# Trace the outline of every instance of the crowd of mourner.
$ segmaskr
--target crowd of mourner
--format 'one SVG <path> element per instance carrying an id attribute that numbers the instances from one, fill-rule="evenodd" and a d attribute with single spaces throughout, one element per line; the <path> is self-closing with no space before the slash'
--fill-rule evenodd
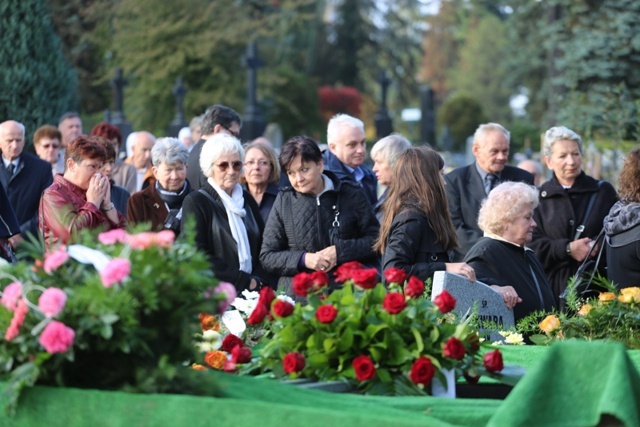
<path id="1" fill-rule="evenodd" d="M 372 170 L 365 166 L 367 154 L 363 121 L 343 113 L 329 120 L 325 145 L 308 136 L 295 136 L 284 142 L 278 154 L 264 137 L 243 145 L 239 138 L 242 120 L 233 109 L 215 104 L 180 132 L 179 138 L 158 138 L 146 131 L 132 132 L 124 142 L 118 128 L 104 121 L 94 126 L 89 135 L 83 133 L 81 117 L 75 113 L 63 114 L 57 127 L 46 124 L 33 132 L 35 155 L 25 152 L 25 127 L 13 119 L 0 124 L 0 182 L 0 255 L 11 263 L 26 239 L 44 239 L 46 248 L 71 243 L 79 229 L 113 229 L 137 225 L 153 231 L 168 229 L 178 235 L 187 227 L 195 227 L 195 244 L 207 255 L 216 278 L 233 284 L 239 292 L 269 286 L 292 297 L 292 278 L 299 272 L 325 271 L 336 288 L 332 271 L 350 260 L 382 271 L 394 266 L 425 281 L 437 271 L 446 271 L 492 286 L 514 312 L 516 321 L 537 310 L 562 309 L 562 293 L 582 262 L 603 252 L 598 268 L 620 288 L 640 284 L 640 147 L 628 153 L 618 181 L 618 192 L 610 183 L 590 177 L 583 170 L 583 141 L 577 133 L 563 126 L 549 128 L 543 135 L 543 158 L 552 175 L 536 188 L 541 166 L 530 161 L 517 167 L 509 165 L 510 132 L 498 123 L 480 124 L 472 138 L 473 163 L 445 173 L 445 161 L 432 147 L 412 145 L 404 136 L 395 133 L 376 141 L 371 150 Z"/>

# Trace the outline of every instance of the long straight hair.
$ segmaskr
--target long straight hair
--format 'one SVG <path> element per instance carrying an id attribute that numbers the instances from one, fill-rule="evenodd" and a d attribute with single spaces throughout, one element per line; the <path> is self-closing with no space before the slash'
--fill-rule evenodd
<path id="1" fill-rule="evenodd" d="M 442 157 L 434 150 L 428 147 L 412 147 L 400 156 L 392 169 L 392 180 L 387 197 L 382 206 L 383 214 L 379 237 L 375 244 L 374 248 L 383 254 L 386 246 L 386 241 L 394 219 L 401 212 L 408 209 L 418 209 L 424 214 L 439 243 L 448 251 L 457 248 L 457 236 L 450 215 L 441 171 L 444 165 Z"/>

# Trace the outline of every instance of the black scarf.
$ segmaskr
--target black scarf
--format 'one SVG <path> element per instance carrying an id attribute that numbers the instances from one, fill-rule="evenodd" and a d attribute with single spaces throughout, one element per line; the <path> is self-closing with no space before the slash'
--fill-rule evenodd
<path id="1" fill-rule="evenodd" d="M 165 221 L 164 228 L 174 230 L 177 234 L 180 228 L 182 213 L 182 204 L 185 198 L 189 193 L 191 189 L 189 183 L 185 180 L 182 191 L 176 192 L 167 191 L 161 187 L 159 181 L 156 180 L 156 191 L 163 202 L 168 206 L 169 210 L 167 217 Z"/>

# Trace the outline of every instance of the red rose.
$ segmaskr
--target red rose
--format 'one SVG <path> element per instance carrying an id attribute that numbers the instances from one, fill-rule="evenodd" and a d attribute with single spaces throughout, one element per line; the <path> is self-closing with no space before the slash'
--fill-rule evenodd
<path id="1" fill-rule="evenodd" d="M 352 363 L 356 374 L 356 379 L 361 382 L 364 381 L 369 380 L 374 378 L 376 374 L 376 369 L 372 360 L 368 356 L 364 355 L 360 355 L 355 358 Z"/>
<path id="2" fill-rule="evenodd" d="M 452 336 L 445 344 L 443 351 L 443 356 L 454 359 L 459 360 L 463 359 L 465 352 L 465 348 L 463 343 L 458 339 Z"/>
<path id="3" fill-rule="evenodd" d="M 486 353 L 483 358 L 483 363 L 487 371 L 494 373 L 503 370 L 504 366 L 503 359 L 500 351 L 497 349 Z"/>
<path id="4" fill-rule="evenodd" d="M 369 269 L 353 270 L 352 275 L 353 282 L 358 286 L 363 289 L 373 289 L 377 284 L 377 280 L 378 272 L 374 267 Z"/>
<path id="5" fill-rule="evenodd" d="M 276 317 L 286 317 L 290 316 L 293 312 L 295 307 L 294 305 L 286 301 L 278 299 L 274 303 L 272 308 L 273 312 Z"/>
<path id="6" fill-rule="evenodd" d="M 222 341 L 221 350 L 226 352 L 230 352 L 237 346 L 243 347 L 244 345 L 243 340 L 240 338 L 232 334 L 228 334 Z"/>
<path id="7" fill-rule="evenodd" d="M 252 354 L 250 349 L 246 347 L 236 346 L 231 352 L 231 361 L 234 363 L 247 363 L 251 361 L 251 354 Z"/>
<path id="8" fill-rule="evenodd" d="M 294 373 L 301 372 L 304 368 L 306 363 L 303 355 L 299 353 L 295 352 L 290 353 L 286 354 L 283 360 L 283 367 L 285 372 L 289 374 Z"/>
<path id="9" fill-rule="evenodd" d="M 410 378 L 413 383 L 418 384 L 422 384 L 425 386 L 429 385 L 435 375 L 436 369 L 433 365 L 431 359 L 421 356 L 413 363 L 410 373 Z"/>
<path id="10" fill-rule="evenodd" d="M 335 276 L 337 282 L 341 283 L 346 281 L 352 279 L 353 270 L 354 271 L 363 269 L 363 265 L 356 261 L 352 261 L 345 263 L 340 266 L 336 269 Z"/>
<path id="11" fill-rule="evenodd" d="M 265 317 L 269 314 L 269 310 L 262 304 L 257 304 L 256 306 L 247 320 L 247 324 L 248 323 L 252 325 L 256 325 L 262 323 Z"/>
<path id="12" fill-rule="evenodd" d="M 309 289 L 312 286 L 311 275 L 307 273 L 303 272 L 298 274 L 293 278 L 292 285 L 292 290 L 296 295 L 306 297 Z"/>
<path id="13" fill-rule="evenodd" d="M 334 306 L 330 304 L 319 306 L 316 313 L 316 318 L 322 323 L 330 323 L 336 318 L 338 311 Z"/>
<path id="14" fill-rule="evenodd" d="M 310 274 L 311 287 L 316 291 L 328 285 L 329 279 L 327 273 L 323 271 L 316 271 Z"/>
<path id="15" fill-rule="evenodd" d="M 455 298 L 447 291 L 445 290 L 437 296 L 433 301 L 434 303 L 443 314 L 449 312 L 455 308 L 456 302 Z"/>
<path id="16" fill-rule="evenodd" d="M 394 315 L 399 313 L 405 309 L 407 305 L 404 294 L 397 292 L 389 292 L 385 297 L 382 305 L 385 310 L 389 313 Z"/>
<path id="17" fill-rule="evenodd" d="M 404 289 L 406 295 L 412 298 L 417 298 L 423 295 L 425 288 L 424 282 L 415 276 L 411 276 Z"/>
<path id="18" fill-rule="evenodd" d="M 405 281 L 407 277 L 407 273 L 403 269 L 391 267 L 384 271 L 385 282 L 392 283 L 401 284 Z"/>
<path id="19" fill-rule="evenodd" d="M 269 310 L 273 301 L 276 297 L 275 293 L 272 288 L 268 287 L 264 287 L 260 290 L 260 294 L 258 304 L 262 304 L 263 305 Z"/>

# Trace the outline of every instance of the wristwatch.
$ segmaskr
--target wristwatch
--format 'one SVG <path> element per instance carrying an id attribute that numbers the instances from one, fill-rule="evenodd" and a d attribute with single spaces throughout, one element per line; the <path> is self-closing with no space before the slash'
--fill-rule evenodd
<path id="1" fill-rule="evenodd" d="M 102 208 L 104 207 L 99 208 L 104 212 L 107 212 L 113 210 L 115 207 L 113 203 L 114 202 L 110 202 L 110 204 L 108 208 Z"/>
<path id="2" fill-rule="evenodd" d="M 570 243 L 571 242 L 567 243 L 566 248 L 566 252 L 567 256 L 571 256 L 571 252 Z"/>

